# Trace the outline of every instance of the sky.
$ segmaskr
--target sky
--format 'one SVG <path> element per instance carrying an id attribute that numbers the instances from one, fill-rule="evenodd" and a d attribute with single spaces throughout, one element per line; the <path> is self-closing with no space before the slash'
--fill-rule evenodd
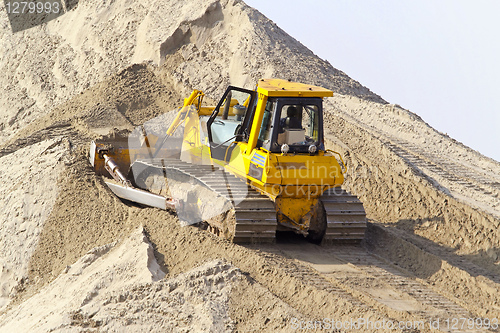
<path id="1" fill-rule="evenodd" d="M 315 53 L 389 102 L 397 104 L 419 115 L 434 128 L 491 158 L 500 161 L 500 19 L 500 1 L 494 0 L 337 0 L 324 1 L 272 0 L 243 0 L 258 10 Z"/>

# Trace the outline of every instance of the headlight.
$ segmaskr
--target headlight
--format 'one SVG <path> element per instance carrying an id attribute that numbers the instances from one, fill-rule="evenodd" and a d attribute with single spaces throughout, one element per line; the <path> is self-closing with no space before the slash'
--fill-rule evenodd
<path id="1" fill-rule="evenodd" d="M 316 145 L 310 145 L 308 149 L 308 150 L 310 154 L 314 154 L 317 150 L 317 149 Z"/>
<path id="2" fill-rule="evenodd" d="M 288 153 L 289 149 L 288 143 L 287 145 L 286 143 L 282 145 L 281 148 L 281 152 L 285 154 Z"/>

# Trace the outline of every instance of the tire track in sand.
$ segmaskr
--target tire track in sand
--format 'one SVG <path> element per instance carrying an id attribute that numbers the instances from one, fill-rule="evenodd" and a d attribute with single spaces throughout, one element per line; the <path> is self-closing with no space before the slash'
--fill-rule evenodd
<path id="1" fill-rule="evenodd" d="M 289 259 L 289 273 L 299 278 L 306 283 L 320 289 L 326 290 L 348 300 L 359 307 L 369 309 L 373 312 L 377 312 L 394 323 L 401 322 L 424 323 L 423 330 L 428 330 L 430 323 L 441 322 L 440 331 L 446 332 L 457 331 L 448 329 L 444 323 L 447 319 L 456 318 L 476 318 L 474 314 L 453 301 L 437 292 L 410 273 L 398 268 L 376 255 L 369 252 L 361 246 L 349 245 L 320 246 L 300 241 L 298 242 L 286 242 L 268 246 L 265 250 L 283 256 L 283 260 Z M 464 329 L 459 332 L 478 332 L 481 330 L 472 330 Z"/>

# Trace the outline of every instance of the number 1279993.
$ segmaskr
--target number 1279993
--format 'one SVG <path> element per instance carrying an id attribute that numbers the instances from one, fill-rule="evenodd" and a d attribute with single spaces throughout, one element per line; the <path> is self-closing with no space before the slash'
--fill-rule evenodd
<path id="1" fill-rule="evenodd" d="M 57 14 L 61 11 L 60 2 L 54 2 L 30 1 L 8 1 L 4 3 L 8 14 L 48 14 L 52 13 Z"/>

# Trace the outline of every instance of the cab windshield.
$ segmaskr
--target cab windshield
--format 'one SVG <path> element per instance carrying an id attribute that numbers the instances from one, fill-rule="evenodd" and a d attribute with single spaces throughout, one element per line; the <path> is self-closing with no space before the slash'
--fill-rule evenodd
<path id="1" fill-rule="evenodd" d="M 322 107 L 322 100 L 319 98 L 270 98 L 267 102 L 259 135 L 259 142 L 262 147 L 273 152 L 280 152 L 283 144 L 288 144 L 290 152 L 308 152 L 311 145 L 315 145 L 318 148 L 322 149 Z"/>

